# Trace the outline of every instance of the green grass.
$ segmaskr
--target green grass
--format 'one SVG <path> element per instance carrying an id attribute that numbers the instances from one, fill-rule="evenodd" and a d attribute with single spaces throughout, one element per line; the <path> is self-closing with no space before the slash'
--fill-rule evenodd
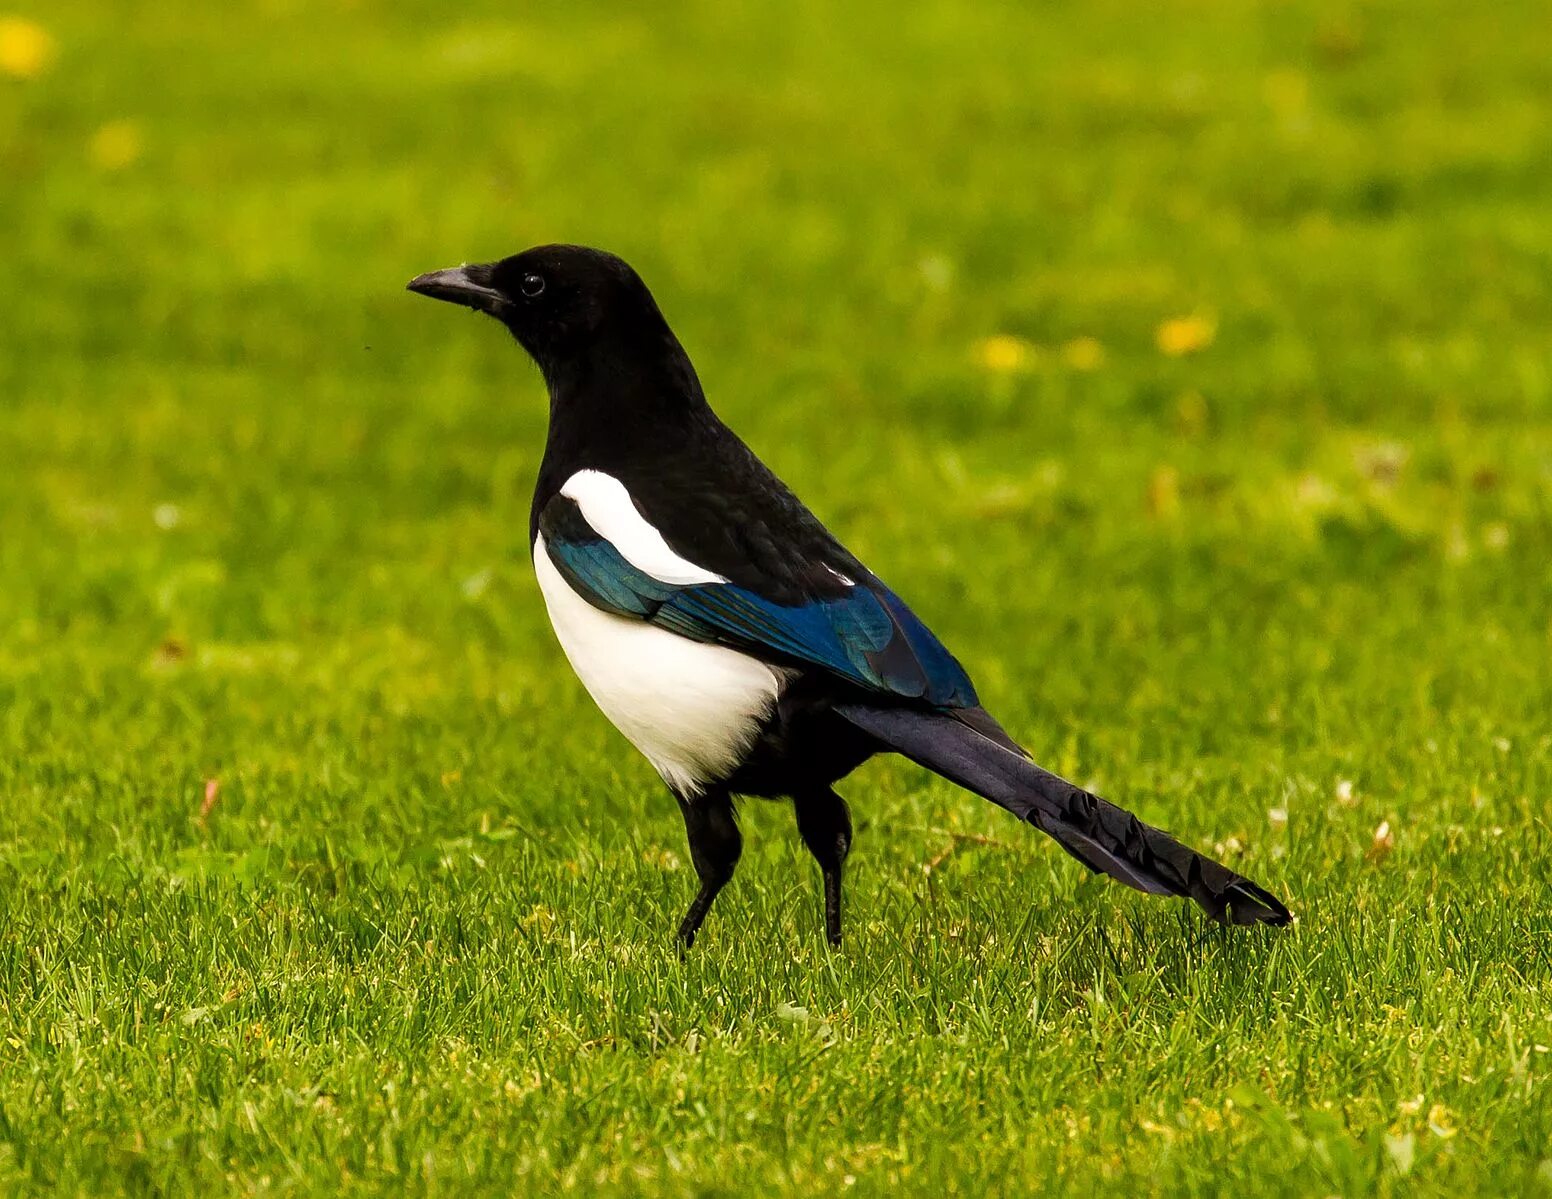
<path id="1" fill-rule="evenodd" d="M 858 6 L 379 4 L 18 3 L 55 41 L 54 61 L 30 80 L 0 76 L 0 830 L 0 1182 L 16 1193 L 944 1194 L 1394 1195 L 1552 1192 L 1552 407 L 1551 36 L 1541 4 L 1240 3 Z M 412 273 L 554 239 L 600 243 L 631 258 L 655 288 L 723 414 L 958 651 L 993 710 L 1044 759 L 1284 893 L 1300 918 L 1285 934 L 1234 933 L 1095 879 L 999 811 L 897 762 L 872 763 L 844 788 L 860 821 L 844 952 L 822 943 L 817 876 L 781 806 L 745 805 L 746 858 L 687 961 L 669 939 L 693 886 L 676 809 L 649 769 L 590 707 L 551 638 L 526 558 L 527 499 L 545 428 L 540 381 L 498 329 L 401 292 Z M 1161 353 L 1159 325 L 1194 315 L 1214 336 L 1194 354 Z"/>

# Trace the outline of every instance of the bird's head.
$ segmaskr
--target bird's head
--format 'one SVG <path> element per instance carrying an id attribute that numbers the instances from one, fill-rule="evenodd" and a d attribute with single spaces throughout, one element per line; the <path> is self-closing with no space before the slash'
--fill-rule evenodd
<path id="1" fill-rule="evenodd" d="M 648 289 L 631 267 L 615 255 L 582 246 L 547 244 L 489 264 L 465 265 L 421 274 L 407 284 L 410 291 L 487 313 L 503 323 L 546 373 L 581 355 L 602 338 L 616 339 L 655 335 L 667 327 Z"/>

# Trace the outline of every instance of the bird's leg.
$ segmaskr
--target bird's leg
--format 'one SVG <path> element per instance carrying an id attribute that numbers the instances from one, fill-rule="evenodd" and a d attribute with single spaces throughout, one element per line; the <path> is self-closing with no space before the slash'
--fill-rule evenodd
<path id="1" fill-rule="evenodd" d="M 742 839 L 735 820 L 730 795 L 725 791 L 712 791 L 688 798 L 677 796 L 685 822 L 692 861 L 700 880 L 700 888 L 679 929 L 678 938 L 682 947 L 688 949 L 692 944 L 716 896 L 732 876 L 741 853 Z"/>
<path id="2" fill-rule="evenodd" d="M 826 936 L 831 944 L 838 946 L 842 940 L 841 907 L 842 870 L 852 843 L 852 827 L 848 810 L 843 798 L 826 788 L 794 796 L 795 813 L 800 834 L 805 844 L 820 866 L 823 876 Z"/>

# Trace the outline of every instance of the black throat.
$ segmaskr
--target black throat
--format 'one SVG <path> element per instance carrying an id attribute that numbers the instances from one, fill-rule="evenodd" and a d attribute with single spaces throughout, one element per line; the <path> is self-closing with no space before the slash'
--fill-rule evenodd
<path id="1" fill-rule="evenodd" d="M 642 463 L 657 468 L 670 462 L 684 463 L 722 427 L 707 403 L 692 362 L 661 316 L 654 321 L 634 322 L 597 330 L 583 350 L 540 361 L 550 399 L 548 435 L 531 507 L 530 541 L 536 532 L 539 512 L 573 473 L 593 468 L 626 478 Z"/>

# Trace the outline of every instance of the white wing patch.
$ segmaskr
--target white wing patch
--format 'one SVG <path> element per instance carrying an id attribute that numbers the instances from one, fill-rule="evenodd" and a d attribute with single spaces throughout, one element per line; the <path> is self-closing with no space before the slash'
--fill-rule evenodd
<path id="1" fill-rule="evenodd" d="M 560 494 L 574 501 L 593 530 L 606 540 L 632 565 L 663 583 L 679 586 L 728 583 L 726 578 L 702 568 L 678 555 L 668 545 L 660 532 L 640 514 L 622 482 L 607 473 L 584 469 L 572 475 L 561 488 Z"/>
<path id="2" fill-rule="evenodd" d="M 691 641 L 665 629 L 596 609 L 572 589 L 553 564 L 541 533 L 534 544 L 534 566 L 551 621 L 568 661 L 600 709 L 679 794 L 692 796 L 736 770 L 778 698 L 781 682 L 776 670 L 747 655 L 723 647 Z M 562 491 L 577 502 L 594 530 L 607 537 L 633 565 L 667 582 L 713 582 L 722 580 L 677 557 L 637 512 L 617 480 L 595 472 L 582 472 L 566 484 L 568 489 L 584 475 L 607 481 L 582 485 L 593 506 L 569 490 Z M 627 528 L 635 538 L 634 555 L 608 529 L 610 519 Z M 614 509 L 609 484 L 617 488 L 631 519 Z M 654 547 L 641 530 L 651 535 L 669 559 L 650 557 Z M 670 559 L 678 564 L 679 578 L 664 578 Z"/>

